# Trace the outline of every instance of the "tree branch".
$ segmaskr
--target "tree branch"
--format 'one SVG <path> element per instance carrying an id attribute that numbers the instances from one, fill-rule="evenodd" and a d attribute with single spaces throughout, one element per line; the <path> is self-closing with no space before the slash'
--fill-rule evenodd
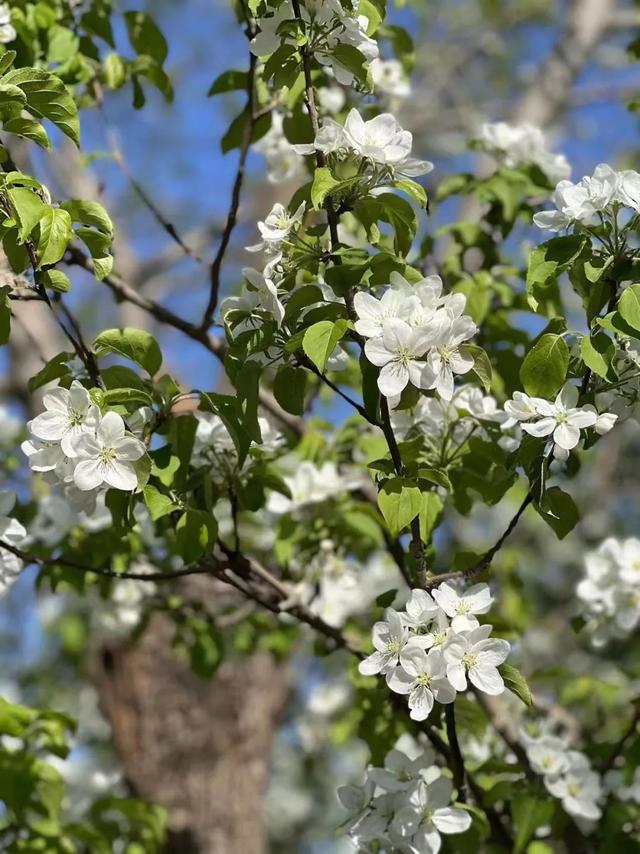
<path id="1" fill-rule="evenodd" d="M 255 122 L 255 73 L 257 58 L 250 52 L 250 61 L 247 79 L 247 105 L 238 165 L 232 191 L 229 211 L 219 247 L 210 267 L 210 290 L 209 299 L 203 317 L 201 328 L 206 331 L 211 325 L 218 301 L 220 288 L 220 274 L 225 255 L 234 229 L 236 224 L 247 159 L 252 139 Z M 253 38 L 255 31 L 253 25 L 249 22 L 246 33 L 248 38 Z"/>

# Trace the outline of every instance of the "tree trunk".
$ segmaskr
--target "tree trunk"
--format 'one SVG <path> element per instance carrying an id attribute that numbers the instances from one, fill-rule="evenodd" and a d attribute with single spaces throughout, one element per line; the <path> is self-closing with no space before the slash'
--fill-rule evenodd
<path id="1" fill-rule="evenodd" d="M 171 648 L 172 627 L 165 615 L 155 614 L 139 642 L 103 648 L 99 657 L 96 679 L 102 707 L 111 724 L 115 749 L 129 785 L 136 795 L 167 808 L 169 833 L 166 854 L 263 854 L 267 849 L 266 831 L 262 811 L 272 743 L 289 692 L 287 667 L 277 664 L 267 652 L 225 662 L 212 680 L 205 681 L 191 673 L 188 664 L 177 659 Z"/>

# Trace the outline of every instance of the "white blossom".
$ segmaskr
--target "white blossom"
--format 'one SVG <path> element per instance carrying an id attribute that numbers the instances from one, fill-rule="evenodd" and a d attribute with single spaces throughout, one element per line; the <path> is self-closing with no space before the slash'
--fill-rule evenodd
<path id="1" fill-rule="evenodd" d="M 588 624 L 588 629 L 594 646 L 601 646 L 613 638 L 625 638 L 640 625 L 640 540 L 636 538 L 617 540 L 611 537 L 604 540 L 597 549 L 586 554 L 584 560 L 585 575 L 577 585 L 576 592 Z"/>
<path id="2" fill-rule="evenodd" d="M 9 490 L 1 490 L 0 495 L 0 542 L 18 548 L 26 536 L 26 530 L 20 522 L 9 515 L 14 507 L 16 499 L 15 493 Z M 4 592 L 13 582 L 22 569 L 23 565 L 22 560 L 11 552 L 0 546 L 0 594 Z"/>
<path id="3" fill-rule="evenodd" d="M 6 44 L 15 40 L 17 36 L 16 30 L 11 23 L 11 12 L 9 4 L 4 3 L 0 5 L 0 44 Z"/>
<path id="4" fill-rule="evenodd" d="M 418 388 L 432 388 L 434 374 L 423 358 L 433 342 L 433 332 L 430 327 L 420 328 L 413 328 L 406 322 L 398 318 L 388 318 L 382 321 L 383 334 L 379 337 L 368 339 L 365 344 L 365 353 L 368 360 L 381 369 L 377 383 L 380 390 L 387 397 L 399 395 L 410 382 Z"/>
<path id="5" fill-rule="evenodd" d="M 282 324 L 285 311 L 284 306 L 279 298 L 277 286 L 270 277 L 252 268 L 244 268 L 242 272 L 252 289 L 249 293 L 255 299 L 254 306 L 272 315 L 278 326 Z M 229 299 L 224 302 L 226 307 L 220 306 L 223 313 L 236 306 Z"/>
<path id="6" fill-rule="evenodd" d="M 298 464 L 293 475 L 287 475 L 284 479 L 291 493 L 291 498 L 276 492 L 270 494 L 266 508 L 272 513 L 279 514 L 295 511 L 308 505 L 322 502 L 340 493 L 357 488 L 361 483 L 360 478 L 352 474 L 343 474 L 339 472 L 335 464 L 329 461 L 318 467 L 311 462 L 305 460 Z"/>
<path id="7" fill-rule="evenodd" d="M 539 167 L 553 185 L 571 175 L 571 166 L 563 154 L 555 154 L 548 150 L 544 134 L 539 128 L 530 124 L 512 125 L 504 122 L 482 124 L 478 141 L 480 147 L 510 168 L 533 165 Z"/>
<path id="8" fill-rule="evenodd" d="M 534 221 L 538 226 L 555 232 L 565 230 L 576 222 L 586 226 L 597 224 L 599 214 L 611 214 L 613 204 L 632 206 L 637 211 L 637 189 L 640 179 L 637 173 L 626 172 L 620 173 L 616 172 L 607 164 L 598 164 L 592 176 L 584 176 L 577 184 L 564 180 L 559 182 L 552 197 L 557 210 L 540 212 L 534 215 Z"/>
<path id="9" fill-rule="evenodd" d="M 92 402 L 88 391 L 76 379 L 68 389 L 59 386 L 45 393 L 43 400 L 45 411 L 34 418 L 28 425 L 31 433 L 37 438 L 48 443 L 60 442 L 61 448 L 65 456 L 74 457 L 73 442 L 76 437 L 84 433 L 91 434 L 95 433 L 100 416 L 98 407 Z"/>
<path id="10" fill-rule="evenodd" d="M 598 803 L 602 795 L 600 776 L 592 770 L 587 757 L 576 751 L 569 751 L 567 755 L 568 767 L 562 774 L 556 777 L 548 776 L 544 778 L 545 786 L 552 795 L 560 800 L 565 811 L 574 817 L 591 820 L 596 820 L 600 818 L 602 813 Z"/>
<path id="11" fill-rule="evenodd" d="M 74 454 L 79 460 L 75 468 L 73 476 L 76 486 L 81 490 L 92 490 L 104 484 L 113 488 L 130 491 L 137 487 L 137 478 L 134 463 L 144 455 L 146 450 L 144 444 L 132 436 L 126 436 L 124 420 L 116 412 L 107 412 L 100 422 L 94 437 L 86 433 L 76 436 L 73 443 Z"/>
<path id="12" fill-rule="evenodd" d="M 400 666 L 387 673 L 387 684 L 392 691 L 402 694 L 408 694 L 408 702 L 411 718 L 415 720 L 425 720 L 433 708 L 434 700 L 440 703 L 450 703 L 455 700 L 456 692 L 447 678 L 445 661 L 442 652 L 438 649 L 431 649 L 428 653 L 422 648 L 414 644 L 409 644 L 400 652 Z"/>
<path id="13" fill-rule="evenodd" d="M 448 778 L 441 776 L 429 784 L 419 783 L 410 796 L 408 805 L 399 811 L 393 819 L 393 827 L 402 839 L 408 841 L 411 854 L 437 854 L 441 846 L 441 834 L 447 835 L 465 832 L 471 826 L 471 816 L 464 810 L 450 806 L 453 786 Z"/>
<path id="14" fill-rule="evenodd" d="M 432 593 L 434 599 L 448 617 L 452 618 L 451 627 L 456 632 L 471 630 L 479 626 L 475 614 L 485 614 L 489 611 L 493 601 L 489 588 L 486 584 L 478 584 L 468 588 L 461 596 L 456 590 L 444 581 Z"/>
<path id="15" fill-rule="evenodd" d="M 448 316 L 447 320 L 440 324 L 435 341 L 428 357 L 428 364 L 432 376 L 427 388 L 435 388 L 439 395 L 446 400 L 452 400 L 454 389 L 454 375 L 462 375 L 469 372 L 474 367 L 474 358 L 470 355 L 461 350 L 461 346 L 473 336 L 477 330 L 475 323 L 467 316 L 457 317 L 447 312 Z"/>
<path id="16" fill-rule="evenodd" d="M 577 407 L 579 392 L 576 386 L 567 381 L 553 403 L 536 398 L 535 405 L 537 413 L 542 417 L 534 422 L 522 422 L 522 429 L 534 437 L 542 437 L 551 436 L 556 445 L 567 451 L 572 450 L 578 443 L 580 439 L 580 430 L 595 425 L 598 416 L 593 407 Z"/>
<path id="17" fill-rule="evenodd" d="M 400 653 L 409 641 L 409 633 L 403 622 L 400 613 L 389 607 L 385 612 L 386 620 L 375 623 L 373 627 L 372 636 L 375 652 L 359 663 L 359 672 L 364 675 L 374 675 L 378 673 L 385 675 L 393 670 L 399 663 Z"/>
<path id="18" fill-rule="evenodd" d="M 411 87 L 401 62 L 395 59 L 385 60 L 378 58 L 371 62 L 370 68 L 375 89 L 385 95 L 396 98 L 405 99 L 411 94 Z"/>
<path id="19" fill-rule="evenodd" d="M 277 111 L 273 111 L 271 127 L 265 135 L 254 144 L 253 148 L 264 156 L 267 164 L 267 180 L 273 184 L 278 184 L 291 180 L 302 179 L 306 172 L 304 161 L 285 136 L 283 129 L 283 114 Z"/>
<path id="20" fill-rule="evenodd" d="M 258 229 L 262 239 L 261 243 L 247 248 L 249 252 L 260 251 L 264 250 L 271 254 L 279 253 L 283 243 L 302 222 L 305 210 L 305 204 L 303 201 L 292 215 L 281 203 L 276 203 L 264 221 L 258 221 Z"/>
<path id="21" fill-rule="evenodd" d="M 502 694 L 505 688 L 504 682 L 497 668 L 509 656 L 510 646 L 507 641 L 489 637 L 492 630 L 491 625 L 481 625 L 469 631 L 449 634 L 443 649 L 444 656 L 447 663 L 447 678 L 457 691 L 464 691 L 467 687 L 467 679 L 478 689 L 490 695 Z"/>
<path id="22" fill-rule="evenodd" d="M 406 293 L 393 288 L 388 288 L 379 300 L 368 292 L 360 291 L 354 295 L 354 307 L 358 317 L 355 326 L 357 332 L 368 339 L 383 336 L 383 322 L 390 318 L 397 318 L 409 322 L 412 314 L 419 305 L 417 297 L 407 297 Z"/>
<path id="23" fill-rule="evenodd" d="M 313 143 L 296 145 L 295 150 L 300 154 L 310 154 L 317 150 L 327 155 L 339 152 L 346 154 L 350 153 L 369 162 L 373 166 L 398 176 L 414 177 L 429 173 L 433 168 L 433 163 L 419 160 L 411 156 L 413 140 L 412 134 L 401 127 L 395 117 L 389 113 L 384 113 L 365 121 L 356 109 L 352 107 L 343 126 L 331 120 L 327 120 L 320 129 Z"/>

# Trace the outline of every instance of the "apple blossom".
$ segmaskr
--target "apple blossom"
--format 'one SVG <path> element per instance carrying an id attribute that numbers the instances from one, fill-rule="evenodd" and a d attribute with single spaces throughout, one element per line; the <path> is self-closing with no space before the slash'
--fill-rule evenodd
<path id="1" fill-rule="evenodd" d="M 11 22 L 11 11 L 9 5 L 5 3 L 0 4 L 0 44 L 6 44 L 15 40 L 17 36 L 16 30 L 15 29 Z"/>
<path id="2" fill-rule="evenodd" d="M 510 646 L 507 641 L 489 637 L 493 627 L 489 625 L 481 625 L 469 631 L 450 633 L 443 648 L 444 657 L 447 664 L 447 678 L 457 691 L 465 691 L 467 687 L 467 679 L 478 689 L 490 695 L 502 694 L 505 688 L 504 682 L 497 668 L 509 656 Z"/>
<path id="3" fill-rule="evenodd" d="M 430 388 L 433 382 L 433 373 L 423 357 L 433 342 L 433 331 L 430 327 L 414 328 L 400 318 L 386 318 L 382 323 L 383 333 L 381 337 L 368 339 L 365 344 L 365 352 L 367 359 L 375 365 L 382 368 L 377 381 L 381 393 L 388 397 L 399 395 L 410 382 L 418 388 Z"/>
<path id="4" fill-rule="evenodd" d="M 76 379 L 68 389 L 59 386 L 45 393 L 43 400 L 45 411 L 34 418 L 28 425 L 31 433 L 37 438 L 48 443 L 59 442 L 63 453 L 68 457 L 74 456 L 73 440 L 82 433 L 94 434 L 99 421 L 99 408 L 92 402 L 88 391 Z"/>
<path id="5" fill-rule="evenodd" d="M 591 407 L 577 407 L 579 392 L 576 386 L 567 381 L 553 403 L 540 399 L 535 399 L 534 404 L 537 415 L 542 416 L 539 420 L 522 422 L 522 429 L 534 437 L 541 437 L 552 436 L 554 443 L 565 451 L 570 451 L 577 445 L 580 439 L 580 430 L 595 425 L 598 418 L 596 411 Z"/>
<path id="6" fill-rule="evenodd" d="M 446 614 L 452 619 L 451 626 L 454 632 L 471 630 L 479 626 L 475 614 L 486 614 L 494 602 L 487 584 L 478 584 L 468 588 L 461 596 L 445 581 L 432 591 L 433 598 Z"/>
<path id="7" fill-rule="evenodd" d="M 451 703 L 455 700 L 456 692 L 448 680 L 446 674 L 446 665 L 441 650 L 431 649 L 428 653 L 418 645 L 409 644 L 400 652 L 400 666 L 386 674 L 387 684 L 392 691 L 403 694 L 408 694 L 408 704 L 411 711 L 409 716 L 415 720 L 425 720 L 431 712 L 435 700 L 441 703 Z"/>
<path id="8" fill-rule="evenodd" d="M 134 463 L 144 456 L 146 450 L 144 444 L 132 436 L 126 436 L 124 420 L 116 412 L 107 412 L 101 420 L 94 437 L 85 433 L 75 437 L 73 444 L 74 455 L 79 459 L 73 474 L 75 484 L 81 491 L 92 490 L 104 484 L 113 488 L 128 491 L 134 490 L 138 484 Z"/>
<path id="9" fill-rule="evenodd" d="M 16 555 L 1 546 L 2 542 L 15 547 L 19 547 L 28 533 L 20 522 L 9 515 L 14 507 L 16 499 L 15 493 L 9 490 L 0 490 L 0 593 L 4 593 L 20 572 L 23 566 L 22 560 Z"/>
<path id="10" fill-rule="evenodd" d="M 417 854 L 437 854 L 441 846 L 441 834 L 447 835 L 465 832 L 471 826 L 471 816 L 465 810 L 450 806 L 453 788 L 451 781 L 445 777 L 440 777 L 429 784 L 419 783 L 410 796 L 408 805 L 399 811 L 393 819 L 393 827 L 403 840 L 409 843 L 411 851 Z"/>

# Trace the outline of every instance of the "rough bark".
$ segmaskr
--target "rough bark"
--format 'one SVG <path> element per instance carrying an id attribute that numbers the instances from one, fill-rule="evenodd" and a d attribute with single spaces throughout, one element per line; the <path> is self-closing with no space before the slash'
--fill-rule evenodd
<path id="1" fill-rule="evenodd" d="M 97 665 L 96 680 L 102 707 L 112 727 L 114 745 L 127 780 L 136 795 L 167 808 L 169 819 L 168 854 L 263 854 L 267 847 L 262 805 L 268 775 L 271 745 L 289 693 L 287 669 L 265 652 L 225 662 L 212 681 L 201 680 L 190 671 L 188 664 L 178 660 L 171 648 L 172 627 L 164 615 L 156 614 L 141 639 L 135 644 L 123 644 L 102 649 Z"/>

